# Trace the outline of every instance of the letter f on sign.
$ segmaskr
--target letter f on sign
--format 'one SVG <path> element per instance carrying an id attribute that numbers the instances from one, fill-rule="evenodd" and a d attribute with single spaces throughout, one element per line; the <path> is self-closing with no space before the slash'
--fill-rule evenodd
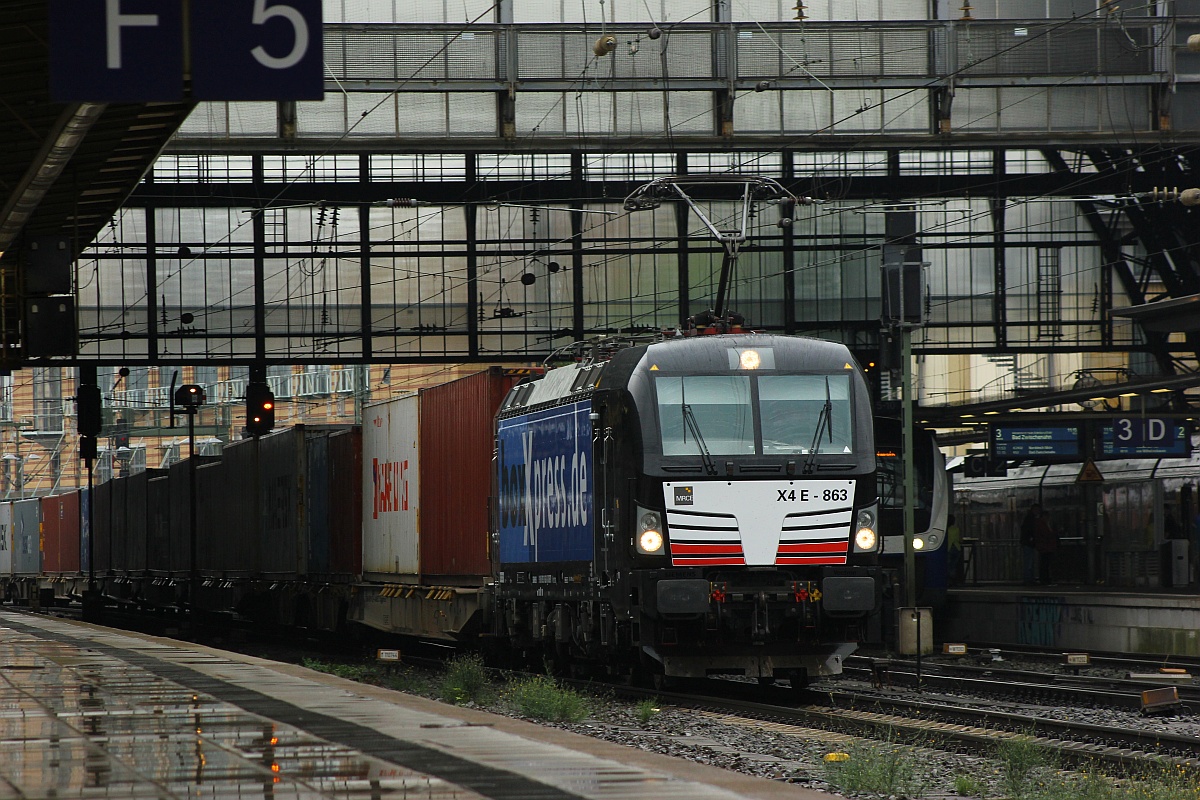
<path id="1" fill-rule="evenodd" d="M 159 23 L 159 18 L 157 14 L 122 14 L 120 10 L 121 0 L 106 0 L 106 23 L 107 69 L 121 69 L 121 27 L 157 27 Z"/>

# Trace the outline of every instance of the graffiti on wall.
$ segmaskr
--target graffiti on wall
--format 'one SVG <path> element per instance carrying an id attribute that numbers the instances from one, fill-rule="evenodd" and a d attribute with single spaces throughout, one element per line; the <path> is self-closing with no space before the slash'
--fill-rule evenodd
<path id="1" fill-rule="evenodd" d="M 1064 597 L 1022 597 L 1019 604 L 1018 639 L 1019 644 L 1038 646 L 1055 646 L 1059 640 L 1064 613 L 1067 607 Z"/>

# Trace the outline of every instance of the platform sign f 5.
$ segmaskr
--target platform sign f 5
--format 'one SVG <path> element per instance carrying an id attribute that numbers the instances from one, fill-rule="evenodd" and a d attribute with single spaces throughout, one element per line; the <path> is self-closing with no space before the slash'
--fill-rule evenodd
<path id="1" fill-rule="evenodd" d="M 194 0 L 191 5 L 192 77 L 192 97 L 205 100 L 322 100 L 324 90 L 322 16 L 322 0 Z"/>
<path id="2" fill-rule="evenodd" d="M 183 29 L 182 0 L 51 0 L 49 10 L 51 100 L 58 102 L 127 102 L 180 100 L 183 96 Z"/>
<path id="3" fill-rule="evenodd" d="M 309 100 L 323 97 L 323 48 L 321 0 L 193 0 L 185 5 L 184 0 L 50 0 L 51 99 L 61 102 L 138 102 L 192 99 L 217 100 Z M 188 62 L 184 63 L 184 8 L 188 9 Z M 191 78 L 190 87 L 185 82 L 185 73 Z"/>

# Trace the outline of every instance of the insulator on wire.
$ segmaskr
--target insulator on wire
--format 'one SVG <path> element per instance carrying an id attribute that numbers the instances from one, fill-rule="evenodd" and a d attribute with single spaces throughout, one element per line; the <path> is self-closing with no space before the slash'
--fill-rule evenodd
<path id="1" fill-rule="evenodd" d="M 803 0 L 797 0 L 795 7 L 795 13 L 794 20 L 802 22 L 807 19 L 806 8 Z"/>
<path id="2" fill-rule="evenodd" d="M 428 201 L 423 201 L 413 198 L 393 198 L 375 203 L 375 205 L 381 205 L 391 208 L 407 208 L 430 205 Z"/>
<path id="3" fill-rule="evenodd" d="M 1193 206 L 1200 205 L 1200 188 L 1193 188 L 1181 190 L 1177 187 L 1156 187 L 1140 197 L 1151 202 L 1170 202 L 1177 201 L 1186 206 Z"/>
<path id="4" fill-rule="evenodd" d="M 593 52 L 597 57 L 601 57 L 613 52 L 616 48 L 618 43 L 616 37 L 611 35 L 603 35 L 596 40 L 593 46 Z"/>
<path id="5" fill-rule="evenodd" d="M 964 0 L 963 5 L 959 8 L 962 13 L 960 17 L 960 21 L 974 21 L 975 18 L 972 16 L 973 8 L 969 0 Z"/>

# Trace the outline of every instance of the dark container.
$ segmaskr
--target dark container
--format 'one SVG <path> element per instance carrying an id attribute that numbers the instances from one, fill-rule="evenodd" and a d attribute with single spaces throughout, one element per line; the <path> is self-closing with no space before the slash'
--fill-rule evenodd
<path id="1" fill-rule="evenodd" d="M 201 465 L 197 470 L 197 507 L 199 564 L 202 574 L 221 578 L 246 577 L 260 572 L 259 548 L 256 536 L 255 505 L 255 471 L 256 449 L 254 440 L 245 440 L 225 447 L 220 463 Z"/>
<path id="2" fill-rule="evenodd" d="M 97 574 L 106 574 L 112 571 L 112 502 L 114 481 L 111 480 L 94 486 L 93 513 L 91 532 L 93 539 L 93 556 L 95 560 L 94 569 Z"/>
<path id="3" fill-rule="evenodd" d="M 362 574 L 362 439 L 361 428 L 337 432 L 329 437 L 329 549 L 331 574 L 357 580 Z"/>
<path id="4" fill-rule="evenodd" d="M 330 573 L 330 500 L 331 486 L 330 481 L 329 436 L 327 431 L 319 434 L 307 436 L 304 444 L 306 453 L 304 474 L 305 488 L 303 509 L 307 543 L 305 574 L 312 576 L 322 576 Z"/>
<path id="5" fill-rule="evenodd" d="M 42 568 L 41 533 L 40 529 L 41 515 L 41 503 L 38 499 L 19 500 L 12 504 L 12 572 L 14 576 L 35 576 L 41 573 Z"/>
<path id="6" fill-rule="evenodd" d="M 306 431 L 302 426 L 297 426 L 257 440 L 259 464 L 260 539 L 262 571 L 264 575 L 273 579 L 292 579 L 303 572 L 302 562 L 306 547 L 303 543 L 304 527 L 302 514 L 305 483 L 303 475 Z"/>
<path id="7" fill-rule="evenodd" d="M 82 572 L 88 573 L 91 569 L 91 512 L 89 501 L 91 490 L 84 488 L 79 491 L 80 515 L 80 544 L 79 561 Z"/>
<path id="8" fill-rule="evenodd" d="M 165 470 L 149 478 L 146 489 L 147 505 L 147 527 L 146 566 L 151 575 L 158 577 L 170 575 L 171 553 L 171 520 L 170 513 L 171 503 L 170 474 Z"/>
<path id="9" fill-rule="evenodd" d="M 189 459 L 172 464 L 168 470 L 169 498 L 169 572 L 176 578 L 188 577 L 191 569 L 190 503 L 191 499 Z M 208 506 L 230 502 L 230 498 L 223 498 L 214 486 L 211 468 L 219 468 L 222 462 L 219 457 L 196 457 L 197 487 L 196 501 L 198 545 L 202 542 L 204 529 L 200 527 L 201 515 Z M 207 490 L 201 489 L 199 477 L 206 468 L 211 470 L 205 474 Z"/>
<path id="10" fill-rule="evenodd" d="M 108 481 L 106 485 L 110 493 L 110 500 L 108 525 L 109 569 L 116 574 L 125 574 L 129 568 L 128 555 L 129 524 L 127 503 L 129 478 L 121 477 Z"/>
<path id="11" fill-rule="evenodd" d="M 422 575 L 432 581 L 483 576 L 490 573 L 488 499 L 494 438 L 493 416 L 516 379 L 500 368 L 492 369 L 420 391 L 420 514 L 419 555 Z"/>
<path id="12" fill-rule="evenodd" d="M 48 574 L 77 574 L 80 570 L 79 491 L 66 494 L 48 496 L 41 499 L 43 550 L 43 571 Z"/>
<path id="13" fill-rule="evenodd" d="M 172 576 L 177 578 L 186 576 L 190 567 L 188 546 L 189 538 L 189 468 L 186 460 L 171 464 L 168 470 L 168 482 L 170 497 L 169 505 L 170 521 L 167 570 Z"/>
<path id="14" fill-rule="evenodd" d="M 125 568 L 128 573 L 139 575 L 144 574 L 148 568 L 147 554 L 148 550 L 149 524 L 148 484 L 151 479 L 164 473 L 160 470 L 156 469 L 133 474 L 127 479 L 125 506 L 126 552 Z"/>

